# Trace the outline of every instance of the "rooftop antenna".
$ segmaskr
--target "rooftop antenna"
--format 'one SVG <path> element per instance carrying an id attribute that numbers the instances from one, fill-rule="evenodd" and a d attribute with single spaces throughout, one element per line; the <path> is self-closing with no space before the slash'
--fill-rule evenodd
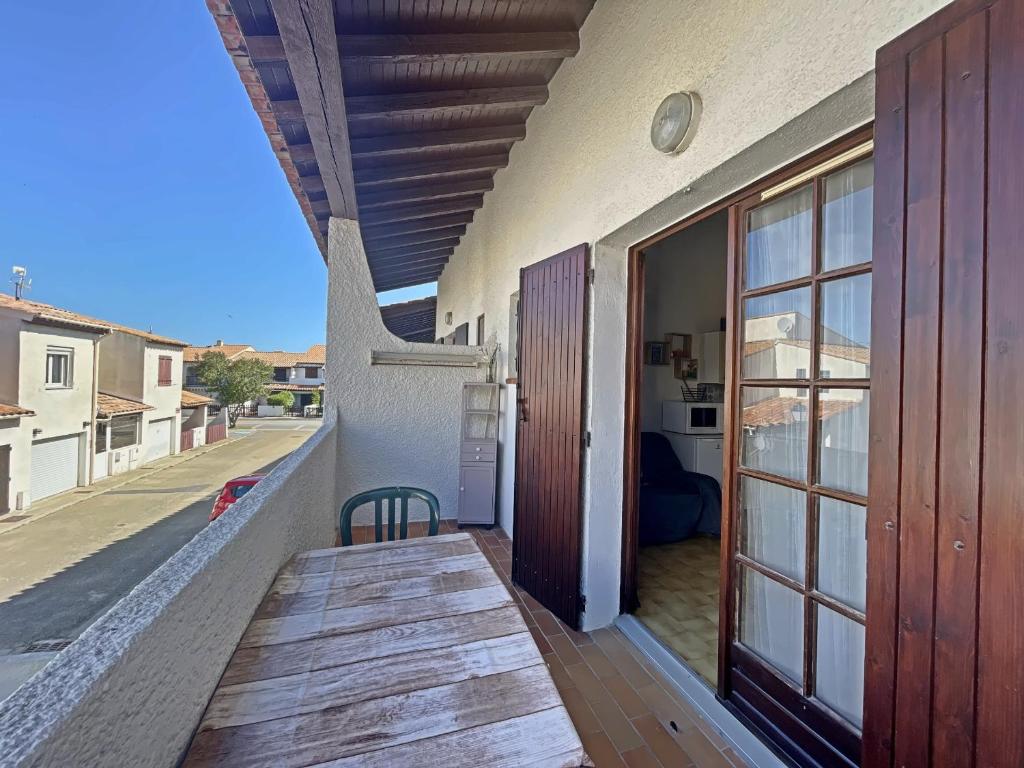
<path id="1" fill-rule="evenodd" d="M 11 281 L 15 287 L 15 296 L 16 300 L 22 299 L 25 293 L 31 289 L 32 279 L 27 277 L 27 268 L 15 265 L 12 269 L 12 276 Z"/>

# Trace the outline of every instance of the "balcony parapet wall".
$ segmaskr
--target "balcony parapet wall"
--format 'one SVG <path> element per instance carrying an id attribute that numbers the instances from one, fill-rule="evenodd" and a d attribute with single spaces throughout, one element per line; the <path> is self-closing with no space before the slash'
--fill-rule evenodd
<path id="1" fill-rule="evenodd" d="M 424 488 L 435 494 L 440 501 L 442 518 L 453 518 L 457 515 L 460 415 L 463 383 L 486 381 L 489 350 L 476 346 L 446 346 L 407 342 L 392 335 L 383 325 L 357 221 L 333 218 L 330 223 L 328 260 L 329 280 L 326 388 L 338 410 L 340 441 L 347 449 L 338 455 L 337 496 L 342 502 L 356 493 L 376 487 L 400 485 Z"/>
<path id="2" fill-rule="evenodd" d="M 334 470 L 338 451 L 337 430 L 332 419 L 273 470 L 269 476 L 147 578 L 46 667 L 0 705 L 0 766 L 121 766 L 171 768 L 179 763 L 212 693 L 247 624 L 279 569 L 295 552 L 334 545 L 337 508 L 334 492 Z"/>

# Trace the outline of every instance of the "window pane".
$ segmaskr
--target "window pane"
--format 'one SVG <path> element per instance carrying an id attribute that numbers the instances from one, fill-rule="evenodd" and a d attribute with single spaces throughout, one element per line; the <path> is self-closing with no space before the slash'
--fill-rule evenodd
<path id="1" fill-rule="evenodd" d="M 822 243 L 822 270 L 826 271 L 871 261 L 872 255 L 873 159 L 868 159 L 828 176 L 825 180 L 822 219 L 823 232 Z"/>
<path id="2" fill-rule="evenodd" d="M 819 604 L 816 608 L 817 614 L 816 650 L 816 697 L 860 729 L 862 723 L 863 679 L 865 631 L 863 626 Z"/>
<path id="3" fill-rule="evenodd" d="M 811 289 L 806 287 L 745 299 L 743 303 L 743 320 L 744 354 L 742 364 L 742 377 L 747 378 L 806 378 L 810 366 L 811 302 Z"/>
<path id="4" fill-rule="evenodd" d="M 122 417 L 114 417 L 110 423 L 110 444 L 111 449 L 117 449 L 135 445 L 137 441 L 138 424 L 139 418 L 137 415 Z"/>
<path id="5" fill-rule="evenodd" d="M 748 568 L 740 566 L 741 572 L 739 603 L 739 641 L 797 683 L 803 680 L 803 599 L 800 594 Z"/>
<path id="6" fill-rule="evenodd" d="M 818 497 L 818 559 L 817 590 L 863 612 L 866 607 L 866 507 L 824 497 Z"/>
<path id="7" fill-rule="evenodd" d="M 811 184 L 799 189 L 750 211 L 747 216 L 746 255 L 744 283 L 746 289 L 761 287 L 809 275 L 811 270 L 811 255 L 813 194 Z"/>
<path id="8" fill-rule="evenodd" d="M 870 407 L 870 394 L 867 389 L 819 389 L 818 412 L 818 481 L 821 485 L 838 490 L 867 495 L 869 411 Z"/>
<path id="9" fill-rule="evenodd" d="M 871 286 L 871 274 L 857 276 L 826 282 L 821 285 L 820 365 L 823 374 L 826 369 L 832 378 L 868 378 L 870 374 Z"/>
<path id="10" fill-rule="evenodd" d="M 742 400 L 741 466 L 766 472 L 805 482 L 807 468 L 808 410 L 806 399 L 799 396 L 803 388 L 742 387 Z"/>
<path id="11" fill-rule="evenodd" d="M 805 565 L 806 492 L 753 478 L 741 477 L 740 494 L 740 552 L 756 561 L 790 578 L 804 582 Z"/>

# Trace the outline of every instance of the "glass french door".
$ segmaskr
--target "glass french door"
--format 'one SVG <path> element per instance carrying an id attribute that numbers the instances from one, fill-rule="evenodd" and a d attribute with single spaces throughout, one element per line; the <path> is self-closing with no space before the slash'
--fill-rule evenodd
<path id="1" fill-rule="evenodd" d="M 847 149 L 812 168 L 738 204 L 733 220 L 737 230 L 733 276 L 735 345 L 732 385 L 730 536 L 726 695 L 739 709 L 802 762 L 827 766 L 859 763 L 865 633 L 867 475 L 870 356 L 872 206 L 873 164 L 870 141 Z"/>

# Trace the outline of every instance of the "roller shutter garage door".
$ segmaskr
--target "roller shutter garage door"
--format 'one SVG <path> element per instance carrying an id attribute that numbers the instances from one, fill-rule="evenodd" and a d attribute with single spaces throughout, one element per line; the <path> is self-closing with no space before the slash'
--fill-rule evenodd
<path id="1" fill-rule="evenodd" d="M 169 418 L 149 422 L 146 430 L 145 443 L 145 463 L 170 455 L 171 430 L 173 419 Z"/>
<path id="2" fill-rule="evenodd" d="M 30 494 L 33 502 L 76 487 L 79 474 L 79 451 L 80 439 L 78 434 L 33 442 L 31 450 Z"/>

